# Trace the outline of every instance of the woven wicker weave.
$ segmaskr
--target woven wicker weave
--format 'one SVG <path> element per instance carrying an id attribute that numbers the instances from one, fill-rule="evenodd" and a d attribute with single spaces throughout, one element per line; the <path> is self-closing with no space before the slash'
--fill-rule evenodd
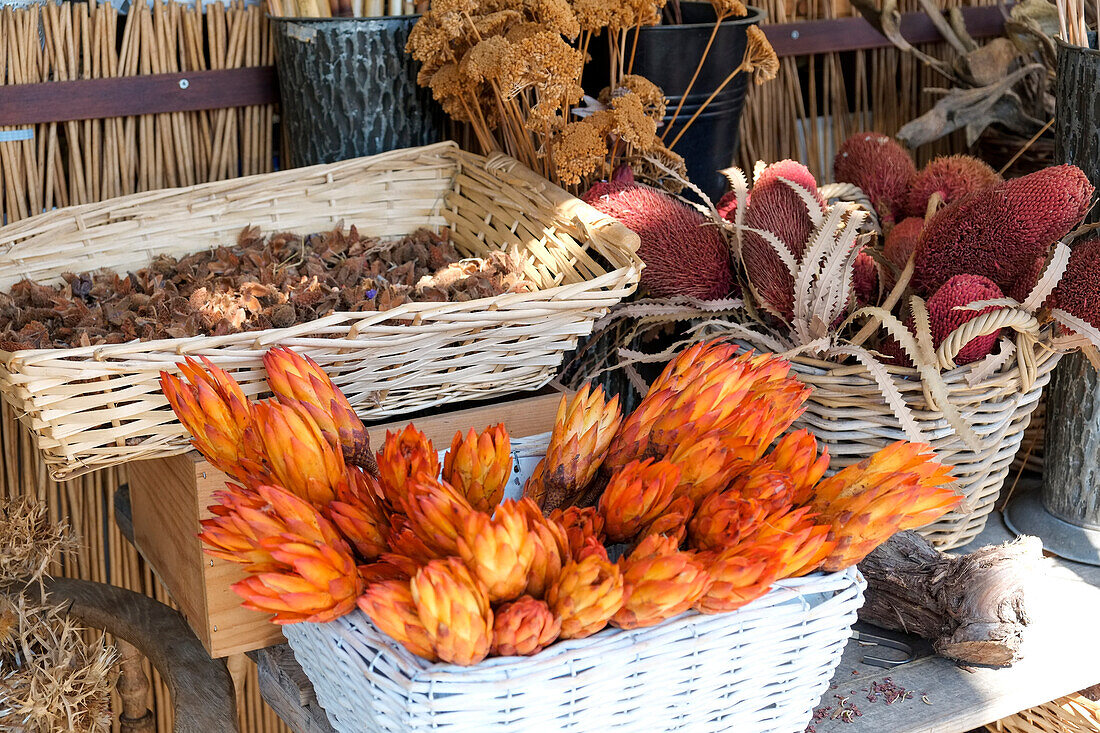
<path id="1" fill-rule="evenodd" d="M 343 733 L 390 733 L 442 729 L 455 733 L 554 731 L 577 733 L 684 731 L 695 733 L 742 731 L 754 733 L 802 733 L 838 665 L 862 600 L 865 581 L 854 567 L 842 572 L 779 581 L 767 595 L 732 613 L 715 615 L 684 614 L 652 627 L 628 631 L 609 628 L 586 639 L 559 642 L 533 657 L 497 657 L 472 667 L 433 664 L 413 655 L 381 632 L 359 611 L 327 624 L 300 623 L 283 626 L 286 638 L 335 729 Z M 549 434 L 513 441 L 521 472 L 528 472 L 545 450 Z M 507 496 L 516 496 L 526 476 L 519 475 Z"/>
<path id="2" fill-rule="evenodd" d="M 1017 453 L 1032 414 L 1060 356 L 1041 343 L 1034 346 L 1036 374 L 1028 389 L 1022 389 L 1019 366 L 1007 367 L 972 385 L 968 382 L 974 363 L 942 372 L 950 399 L 980 438 L 980 450 L 968 449 L 939 410 L 930 409 L 917 370 L 890 367 L 894 380 L 916 420 L 941 461 L 953 465 L 957 481 L 951 486 L 966 498 L 959 508 L 919 531 L 942 550 L 966 545 L 982 531 Z M 807 410 L 796 422 L 796 427 L 806 427 L 825 445 L 832 455 L 831 468 L 837 469 L 858 462 L 893 441 L 909 439 L 873 378 L 860 365 L 839 368 L 833 363 L 796 356 L 792 363 L 793 372 L 814 390 L 807 403 Z"/>
<path id="3" fill-rule="evenodd" d="M 289 345 L 315 358 L 366 418 L 375 419 L 442 404 L 537 388 L 548 382 L 562 357 L 607 309 L 635 289 L 641 266 L 636 235 L 503 155 L 487 160 L 447 143 L 337 163 L 131 196 L 49 212 L 0 228 L 0 289 L 26 278 L 56 283 L 62 274 L 106 267 L 121 272 L 142 267 L 159 254 L 179 255 L 233 242 L 242 228 L 253 224 L 265 231 L 317 232 L 345 221 L 366 236 L 400 237 L 420 227 L 450 227 L 455 245 L 468 256 L 514 246 L 530 257 L 526 275 L 540 287 L 536 292 L 454 303 L 410 303 L 385 312 L 341 313 L 294 327 L 230 335 L 51 350 L 0 351 L 0 389 L 34 435 L 56 479 L 70 478 L 94 468 L 181 452 L 187 448 L 186 433 L 173 416 L 156 382 L 160 370 L 170 368 L 185 355 L 203 355 L 233 372 L 250 395 L 265 389 L 261 355 L 274 344 Z"/>
<path id="4" fill-rule="evenodd" d="M 1073 694 L 1020 712 L 987 726 L 987 730 L 993 733 L 1095 733 L 1100 730 L 1100 704 L 1078 694 Z"/>

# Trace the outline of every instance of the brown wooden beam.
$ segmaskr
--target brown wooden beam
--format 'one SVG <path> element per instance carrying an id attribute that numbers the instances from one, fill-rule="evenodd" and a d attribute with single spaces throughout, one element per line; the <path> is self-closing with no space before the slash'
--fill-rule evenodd
<path id="1" fill-rule="evenodd" d="M 226 108 L 277 103 L 279 99 L 275 67 L 266 66 L 235 69 L 200 71 L 126 77 L 0 86 L 0 125 L 24 125 L 37 123 Z"/>
<path id="2" fill-rule="evenodd" d="M 766 25 L 762 28 L 780 57 L 803 56 L 892 46 L 891 42 L 860 16 L 835 19 Z M 962 9 L 968 31 L 973 38 L 983 38 L 998 35 L 1003 31 L 1004 19 L 999 7 L 969 7 Z M 925 13 L 907 13 L 902 15 L 901 30 L 903 37 L 912 44 L 940 41 L 942 37 Z"/>

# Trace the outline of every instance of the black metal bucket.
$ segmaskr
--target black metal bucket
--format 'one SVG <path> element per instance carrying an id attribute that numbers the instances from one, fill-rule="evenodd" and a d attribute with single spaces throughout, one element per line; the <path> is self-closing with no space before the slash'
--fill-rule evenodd
<path id="1" fill-rule="evenodd" d="M 290 142 L 291 167 L 320 164 L 438 142 L 444 135 L 444 115 L 427 90 L 419 87 L 416 81 L 419 65 L 405 51 L 406 40 L 419 15 L 379 18 L 272 18 L 281 98 L 281 117 Z"/>
<path id="2" fill-rule="evenodd" d="M 669 102 L 664 125 L 669 122 L 702 56 L 717 17 L 710 2 L 681 1 L 680 6 L 684 24 L 645 27 L 640 31 L 632 72 L 644 76 L 662 88 Z M 689 179 L 716 200 L 726 189 L 726 179 L 716 171 L 729 166 L 735 157 L 739 135 L 739 125 L 750 74 L 741 73 L 732 80 L 710 103 L 675 146 L 674 151 L 685 158 Z M 767 15 L 761 9 L 750 7 L 747 17 L 730 19 L 722 23 L 693 87 L 665 140 L 670 143 L 691 117 L 742 60 L 747 43 L 747 26 L 759 24 Z M 607 43 L 593 40 L 594 58 L 585 80 L 586 89 L 594 96 L 608 81 Z M 633 42 L 632 33 L 627 40 L 628 50 Z"/>

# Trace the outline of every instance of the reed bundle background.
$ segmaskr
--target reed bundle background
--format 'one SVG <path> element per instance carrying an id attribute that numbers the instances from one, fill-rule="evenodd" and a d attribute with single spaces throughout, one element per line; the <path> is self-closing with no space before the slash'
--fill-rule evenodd
<path id="1" fill-rule="evenodd" d="M 0 142 L 0 213 L 11 222 L 47 207 L 95 201 L 127 193 L 269 171 L 279 144 L 273 133 L 273 107 L 260 107 L 35 125 L 32 141 Z M 271 64 L 273 60 L 271 37 L 259 6 L 209 4 L 205 17 L 183 5 L 158 3 L 121 19 L 111 7 L 80 4 L 0 9 L 0 84 Z M 941 83 L 934 73 L 892 48 L 783 59 L 778 79 L 751 89 L 743 118 L 738 164 L 749 169 L 756 159 L 802 158 L 821 180 L 828 180 L 829 165 L 840 141 L 861 128 L 892 133 L 936 101 L 921 90 Z M 158 581 L 115 526 L 112 510 L 113 491 L 126 480 L 125 468 L 103 470 L 60 485 L 51 481 L 28 436 L 5 403 L 0 421 L 0 495 L 8 498 L 30 493 L 49 503 L 51 522 L 67 516 L 84 549 L 79 555 L 64 558 L 60 574 L 110 583 L 171 603 Z M 231 660 L 231 667 L 245 679 L 239 699 L 241 730 L 250 733 L 274 733 L 288 730 L 260 700 L 254 667 L 242 657 Z M 847 0 L 762 0 L 771 23 L 853 15 Z M 155 678 L 150 701 L 160 731 L 171 731 L 171 712 L 166 689 Z M 963 149 L 958 137 L 920 151 L 920 159 Z M 951 53 L 944 43 L 921 47 L 942 58 Z M 918 0 L 902 0 L 902 12 L 920 11 Z M 842 56 L 855 70 L 854 76 L 842 74 Z M 46 42 L 40 46 L 36 36 L 40 21 Z M 805 78 L 822 80 L 805 90 Z M 831 124 L 817 123 L 823 115 Z M 801 138 L 799 126 L 810 134 Z"/>

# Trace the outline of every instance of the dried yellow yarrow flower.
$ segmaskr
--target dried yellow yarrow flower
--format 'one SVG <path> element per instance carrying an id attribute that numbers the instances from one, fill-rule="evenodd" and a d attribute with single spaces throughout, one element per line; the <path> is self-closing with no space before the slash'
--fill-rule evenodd
<path id="1" fill-rule="evenodd" d="M 561 182 L 566 185 L 579 185 L 584 178 L 600 170 L 605 163 L 608 152 L 606 135 L 588 119 L 566 124 L 556 137 L 553 153 L 555 169 Z"/>
<path id="2" fill-rule="evenodd" d="M 739 0 L 710 0 L 718 16 L 723 17 L 729 16 L 742 17 L 747 16 L 748 11 L 745 5 Z"/>
<path id="3" fill-rule="evenodd" d="M 525 40 L 545 31 L 545 29 L 541 24 L 533 22 L 523 22 L 509 28 L 505 36 L 510 42 L 515 43 Z"/>
<path id="4" fill-rule="evenodd" d="M 591 33 L 596 33 L 609 25 L 615 13 L 616 8 L 621 4 L 620 0 L 573 0 L 573 10 L 581 28 Z"/>
<path id="5" fill-rule="evenodd" d="M 511 78 L 515 71 L 514 50 L 513 45 L 504 36 L 493 36 L 483 40 L 470 49 L 463 57 L 459 67 L 461 74 L 472 82 L 480 82 L 484 80 L 500 81 L 502 88 L 509 87 L 513 84 Z"/>
<path id="6" fill-rule="evenodd" d="M 518 84 L 535 86 L 539 102 L 554 101 L 559 108 L 567 104 L 572 105 L 580 101 L 583 93 L 580 83 L 584 62 L 582 53 L 568 44 L 558 33 L 542 32 L 513 44 L 516 60 L 524 66 L 518 77 Z"/>
<path id="7" fill-rule="evenodd" d="M 515 11 L 520 12 L 524 10 L 525 5 L 524 0 L 481 0 L 480 5 L 480 11 L 483 13 L 493 13 L 499 11 Z"/>
<path id="8" fill-rule="evenodd" d="M 432 0 L 430 12 L 437 14 L 452 13 L 472 15 L 480 11 L 477 0 Z"/>
<path id="9" fill-rule="evenodd" d="M 757 25 L 750 25 L 747 29 L 747 35 L 748 41 L 743 64 L 748 71 L 752 71 L 756 83 L 761 84 L 775 78 L 779 67 L 779 62 L 775 51 L 762 30 Z"/>
<path id="10" fill-rule="evenodd" d="M 477 31 L 477 35 L 483 38 L 490 36 L 505 34 L 515 25 L 523 23 L 523 15 L 515 10 L 501 10 L 482 15 L 474 18 L 474 25 Z"/>
<path id="11" fill-rule="evenodd" d="M 472 86 L 468 79 L 461 72 L 457 63 L 449 62 L 439 68 L 431 77 L 429 85 L 432 90 L 433 96 L 440 104 L 446 114 L 456 121 L 463 122 L 471 122 L 470 113 L 467 106 L 471 101 L 467 90 Z"/>
<path id="12" fill-rule="evenodd" d="M 526 0 L 526 4 L 533 20 L 542 24 L 548 29 L 556 32 L 571 40 L 576 39 L 581 29 L 580 25 L 574 11 L 567 0 Z"/>
<path id="13" fill-rule="evenodd" d="M 606 105 L 610 104 L 613 98 L 631 92 L 638 96 L 647 114 L 660 124 L 666 114 L 666 100 L 662 90 L 650 80 L 640 75 L 631 74 L 622 76 L 620 84 L 613 93 L 609 87 L 605 87 L 599 94 L 599 101 Z"/>
<path id="14" fill-rule="evenodd" d="M 413 58 L 426 64 L 433 64 L 438 65 L 454 58 L 451 46 L 452 42 L 461 35 L 461 28 L 446 27 L 440 23 L 435 13 L 430 11 L 423 14 L 411 31 L 406 46 L 406 50 Z"/>
<path id="15" fill-rule="evenodd" d="M 611 104 L 615 121 L 614 132 L 625 142 L 638 150 L 649 150 L 659 143 L 656 134 L 657 122 L 647 114 L 641 100 L 638 95 L 632 92 L 628 92 L 613 99 Z"/>
<path id="16" fill-rule="evenodd" d="M 661 11 L 666 4 L 666 0 L 627 0 L 630 7 L 630 14 L 633 19 L 632 25 L 650 26 L 657 25 L 661 22 Z"/>

